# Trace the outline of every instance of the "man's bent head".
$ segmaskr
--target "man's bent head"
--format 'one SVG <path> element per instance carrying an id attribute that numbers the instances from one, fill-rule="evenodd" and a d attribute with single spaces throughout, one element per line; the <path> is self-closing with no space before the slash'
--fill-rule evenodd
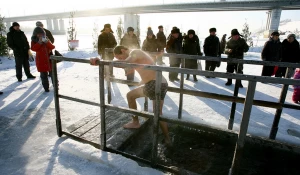
<path id="1" fill-rule="evenodd" d="M 118 46 L 116 46 L 113 51 L 114 53 L 115 58 L 117 58 L 119 60 L 125 60 L 129 55 L 129 49 L 127 47 L 120 45 Z"/>

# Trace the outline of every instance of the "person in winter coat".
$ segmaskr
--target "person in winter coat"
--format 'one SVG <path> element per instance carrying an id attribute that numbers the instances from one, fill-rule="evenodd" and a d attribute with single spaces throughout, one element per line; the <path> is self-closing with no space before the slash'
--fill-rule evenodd
<path id="1" fill-rule="evenodd" d="M 171 35 L 168 40 L 167 43 L 166 49 L 167 53 L 172 53 L 181 54 L 183 53 L 182 42 L 182 37 L 180 37 L 180 30 L 177 28 L 176 28 L 171 31 Z M 180 67 L 181 61 L 181 59 L 179 58 L 169 57 L 169 61 L 170 67 Z M 169 80 L 172 82 L 177 81 L 179 80 L 177 76 L 178 76 L 178 73 L 174 72 L 169 72 Z"/>
<path id="2" fill-rule="evenodd" d="M 98 53 L 101 57 L 102 59 L 109 60 L 113 60 L 114 58 L 114 56 L 112 52 L 110 54 L 109 52 L 106 58 L 105 53 L 105 48 L 114 48 L 117 44 L 115 37 L 114 37 L 112 29 L 110 24 L 105 24 L 103 30 L 101 30 L 101 33 L 98 38 Z M 113 70 L 111 67 L 110 72 L 110 76 L 114 77 L 113 76 Z"/>
<path id="3" fill-rule="evenodd" d="M 281 43 L 279 39 L 279 33 L 276 31 L 272 33 L 270 39 L 265 44 L 261 54 L 261 57 L 263 61 L 277 61 L 279 62 L 282 58 L 282 50 Z M 275 72 L 274 71 L 275 66 L 263 66 L 261 76 L 273 76 L 271 75 Z M 277 71 L 275 75 L 279 77 L 279 71 Z"/>
<path id="4" fill-rule="evenodd" d="M 156 38 L 151 28 L 152 27 L 148 27 L 147 36 L 145 40 L 143 41 L 142 50 L 146 52 L 158 52 L 158 46 Z M 156 63 L 156 56 L 151 56 L 154 62 Z"/>
<path id="5" fill-rule="evenodd" d="M 8 46 L 12 49 L 15 57 L 16 69 L 16 76 L 19 82 L 23 81 L 22 80 L 22 65 L 24 69 L 24 71 L 28 79 L 32 79 L 37 78 L 30 73 L 29 56 L 28 52 L 29 52 L 30 47 L 26 36 L 23 31 L 20 30 L 20 26 L 17 22 L 13 22 L 13 25 L 8 29 L 10 30 L 7 34 L 7 42 Z"/>
<path id="6" fill-rule="evenodd" d="M 163 31 L 163 29 L 164 29 L 162 25 L 161 25 L 159 26 L 158 27 L 159 31 L 156 36 L 157 40 L 158 50 L 160 52 L 164 52 L 164 48 L 166 47 L 166 37 Z M 160 65 L 165 64 L 162 60 L 162 56 L 158 56 L 157 59 L 157 64 Z"/>
<path id="7" fill-rule="evenodd" d="M 199 40 L 194 30 L 189 30 L 187 33 L 186 37 L 184 37 L 183 44 L 183 52 L 184 54 L 193 55 L 201 55 L 200 44 L 199 45 Z M 192 69 L 197 69 L 198 67 L 197 60 L 195 59 L 185 59 L 185 68 Z M 193 75 L 194 81 L 198 81 L 196 75 Z M 186 80 L 190 79 L 189 78 L 189 74 L 187 74 Z"/>
<path id="8" fill-rule="evenodd" d="M 140 46 L 139 41 L 137 37 L 134 33 L 134 28 L 132 27 L 128 27 L 127 29 L 127 33 L 125 34 L 121 40 L 120 45 L 124 46 L 131 50 L 134 49 L 140 49 Z M 125 72 L 127 79 L 128 80 L 133 81 L 134 79 L 135 71 L 133 70 L 135 69 L 125 68 Z"/>
<path id="9" fill-rule="evenodd" d="M 237 29 L 233 29 L 231 32 L 231 37 L 227 38 L 231 40 L 229 40 L 226 45 L 225 52 L 228 56 L 228 58 L 233 59 L 243 59 L 244 55 L 244 52 L 247 52 L 249 49 L 249 47 L 246 42 L 241 36 Z M 237 73 L 243 74 L 243 64 L 231 63 L 227 63 L 227 72 L 229 73 L 233 73 L 234 71 Z M 228 80 L 225 85 L 228 86 L 232 85 L 232 79 L 228 79 Z M 241 82 L 240 84 L 240 88 L 244 87 L 243 86 Z"/>
<path id="10" fill-rule="evenodd" d="M 55 40 L 52 34 L 49 30 L 45 29 L 43 23 L 39 21 L 36 22 L 36 27 L 40 27 L 43 28 L 46 34 L 46 37 L 50 40 L 53 45 Z M 50 54 L 51 55 L 53 55 L 52 50 Z M 48 76 L 51 76 L 49 72 Z"/>
<path id="11" fill-rule="evenodd" d="M 224 53 L 226 45 L 226 38 L 227 34 L 224 34 L 222 37 L 220 45 L 221 53 Z"/>
<path id="12" fill-rule="evenodd" d="M 299 43 L 296 39 L 296 38 L 295 34 L 289 34 L 287 38 L 287 39 L 284 40 L 281 45 L 282 47 L 282 62 L 299 63 L 300 61 L 300 54 Z M 288 68 L 284 67 L 279 67 L 277 75 L 281 77 L 285 77 L 286 69 Z"/>
<path id="13" fill-rule="evenodd" d="M 299 103 L 300 105 L 300 86 L 298 85 L 294 85 L 294 89 L 292 97 L 292 101 L 296 103 Z M 295 70 L 294 79 L 296 79 L 300 80 L 300 68 L 298 68 Z"/>
<path id="14" fill-rule="evenodd" d="M 45 31 L 40 27 L 36 27 L 33 32 L 33 34 L 31 38 L 31 50 L 35 51 L 36 53 L 36 66 L 39 73 L 40 71 L 40 75 L 43 87 L 45 91 L 45 92 L 49 92 L 48 72 L 50 72 L 50 76 L 53 83 L 51 71 L 52 69 L 50 58 L 50 54 L 55 47 L 47 37 Z"/>
<path id="15" fill-rule="evenodd" d="M 219 38 L 216 35 L 216 28 L 213 28 L 209 29 L 210 36 L 209 36 L 205 39 L 203 49 L 204 47 L 204 52 L 205 56 L 217 57 L 221 57 L 221 53 L 220 44 Z M 216 67 L 220 65 L 220 63 L 215 61 L 208 61 L 208 60 L 204 62 L 206 62 L 205 69 L 207 71 L 214 71 Z M 207 76 L 207 78 L 211 78 L 209 77 Z"/>

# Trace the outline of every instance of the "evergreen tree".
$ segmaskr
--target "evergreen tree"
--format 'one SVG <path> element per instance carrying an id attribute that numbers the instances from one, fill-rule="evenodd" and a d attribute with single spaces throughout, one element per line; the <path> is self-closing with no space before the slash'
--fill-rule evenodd
<path id="1" fill-rule="evenodd" d="M 124 34 L 123 23 L 122 19 L 120 16 L 118 20 L 117 31 L 116 31 L 118 38 L 118 43 L 120 43 L 123 35 Z"/>
<path id="2" fill-rule="evenodd" d="M 74 20 L 74 18 L 75 12 L 70 12 L 69 23 L 69 28 L 67 29 L 68 37 L 68 44 L 69 50 L 73 51 L 76 48 L 72 47 L 71 48 L 70 41 L 71 40 L 76 40 L 77 31 L 76 30 L 76 26 Z"/>
<path id="3" fill-rule="evenodd" d="M 243 26 L 243 29 L 241 34 L 243 35 L 246 42 L 247 43 L 248 43 L 250 47 L 253 47 L 253 38 L 251 36 L 251 32 L 249 30 L 249 23 L 248 25 L 247 20 Z"/>
<path id="4" fill-rule="evenodd" d="M 9 48 L 7 44 L 6 31 L 6 27 L 4 23 L 4 16 L 3 18 L 0 14 L 0 56 L 8 56 L 9 54 Z"/>
<path id="5" fill-rule="evenodd" d="M 94 22 L 93 35 L 92 33 L 93 43 L 93 50 L 96 51 L 98 50 L 98 43 L 99 29 L 98 25 L 95 23 Z"/>

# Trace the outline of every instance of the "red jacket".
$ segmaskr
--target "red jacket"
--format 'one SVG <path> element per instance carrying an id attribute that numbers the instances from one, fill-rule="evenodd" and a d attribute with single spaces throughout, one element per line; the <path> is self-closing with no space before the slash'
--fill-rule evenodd
<path id="1" fill-rule="evenodd" d="M 36 52 L 36 65 L 38 72 L 48 72 L 52 70 L 52 68 L 50 60 L 50 54 L 51 50 L 55 48 L 55 47 L 49 40 L 47 43 L 43 43 L 41 44 L 37 42 L 33 42 L 32 40 L 31 45 L 31 50 Z"/>

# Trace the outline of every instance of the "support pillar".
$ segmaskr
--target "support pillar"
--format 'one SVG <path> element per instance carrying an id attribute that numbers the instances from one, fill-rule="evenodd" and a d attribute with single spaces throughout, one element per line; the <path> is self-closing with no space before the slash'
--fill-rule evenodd
<path id="1" fill-rule="evenodd" d="M 125 14 L 124 17 L 124 29 L 126 32 L 128 27 L 132 27 L 134 28 L 134 32 L 137 36 L 139 40 L 140 34 L 140 17 L 139 15 L 131 14 Z"/>
<path id="2" fill-rule="evenodd" d="M 66 30 L 65 29 L 64 20 L 60 19 L 59 21 L 59 25 L 60 33 L 65 34 Z"/>
<path id="3" fill-rule="evenodd" d="M 52 20 L 51 19 L 47 19 L 46 21 L 47 25 L 47 29 L 52 32 L 53 30 L 52 24 Z"/>
<path id="4" fill-rule="evenodd" d="M 280 22 L 280 20 L 282 9 L 278 8 L 276 9 L 272 9 L 268 15 L 270 15 L 270 20 L 267 21 L 267 24 L 270 24 L 267 26 L 267 30 L 264 32 L 264 36 L 265 38 L 270 37 L 271 33 L 275 31 L 278 31 L 279 26 Z M 269 16 L 268 17 L 269 19 Z"/>
<path id="5" fill-rule="evenodd" d="M 53 19 L 53 23 L 54 27 L 53 31 L 54 33 L 59 31 L 58 23 L 58 19 Z"/>

